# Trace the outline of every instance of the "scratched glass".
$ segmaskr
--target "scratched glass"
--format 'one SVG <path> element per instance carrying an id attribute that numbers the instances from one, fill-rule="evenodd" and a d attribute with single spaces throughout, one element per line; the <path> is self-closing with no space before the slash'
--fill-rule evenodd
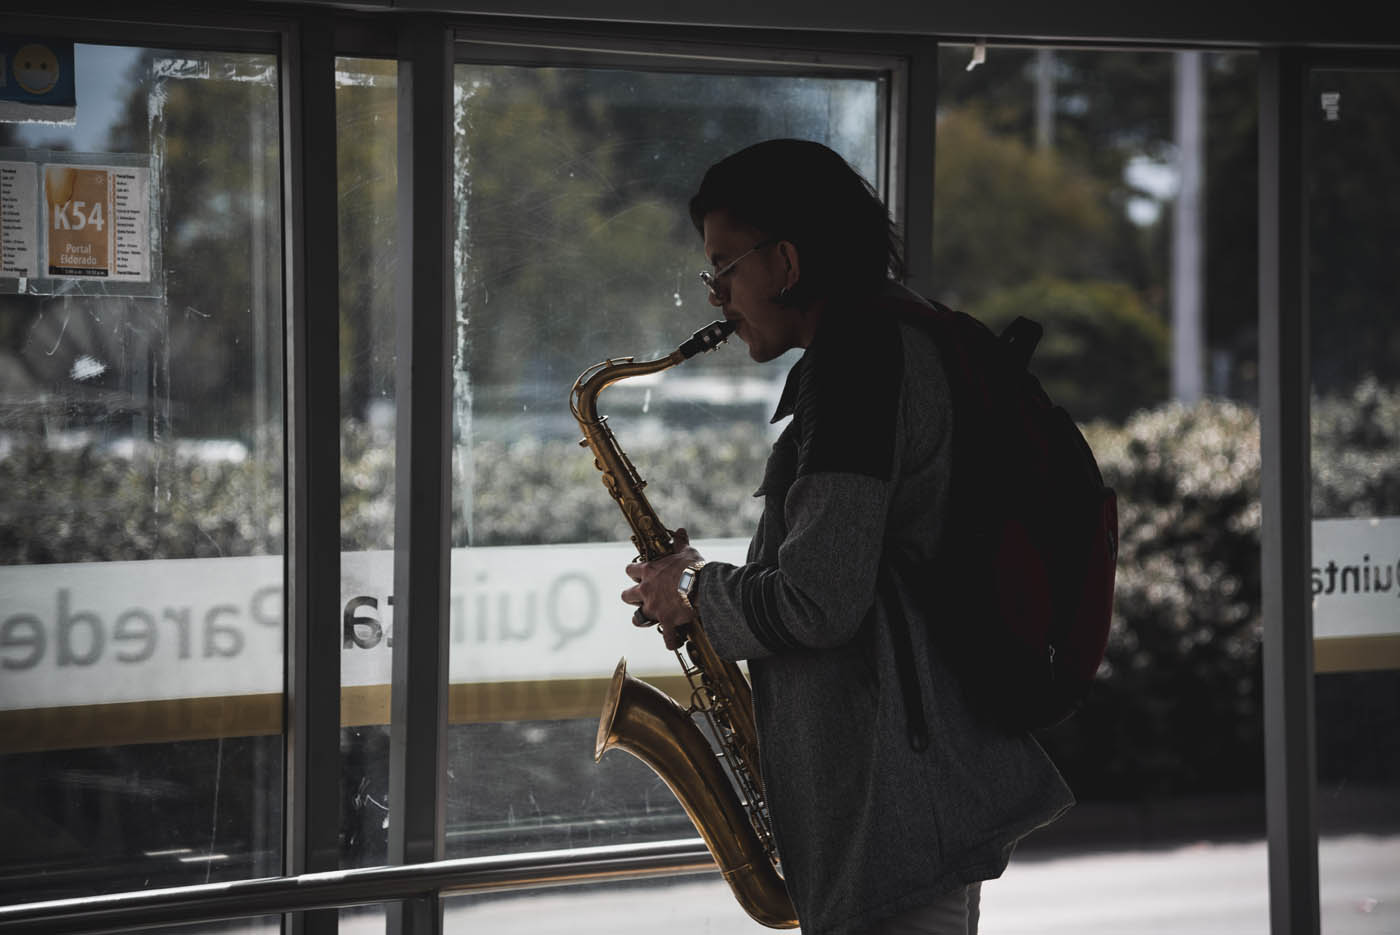
<path id="1" fill-rule="evenodd" d="M 1324 933 L 1380 934 L 1400 926 L 1400 611 L 1400 334 L 1396 327 L 1395 296 L 1400 294 L 1400 269 L 1393 260 L 1400 250 L 1400 171 L 1393 157 L 1393 141 L 1400 132 L 1400 70 L 1329 70 L 1311 72 L 1304 101 L 1308 203 L 1312 488 L 1312 574 L 1318 798 L 1321 929 Z"/>
<path id="2" fill-rule="evenodd" d="M 1105 879 L 1136 880 L 1160 897 L 1160 907 L 1108 900 L 1037 909 L 1066 929 L 1264 932 L 1266 899 L 1258 513 L 1256 164 L 1258 94 L 1255 57 L 1245 54 L 990 47 L 950 45 L 940 48 L 933 249 L 935 295 L 999 329 L 1021 314 L 1046 327 L 1029 368 L 1084 430 L 1106 478 L 1118 492 L 1120 537 L 1112 634 L 1096 688 L 1076 716 L 1039 735 L 1081 803 L 1058 822 L 1023 841 L 1005 878 L 983 890 L 984 917 L 1012 918 L 1023 909 L 1037 851 L 1110 842 L 1119 853 L 1104 865 Z M 1254 842 L 1235 856 L 1236 873 L 1192 880 L 1142 854 L 1172 842 L 1193 843 L 1210 856 L 1240 838 Z M 1050 861 L 1062 873 L 1074 864 Z"/>
<path id="3" fill-rule="evenodd" d="M 397 158 L 397 62 L 390 60 L 339 58 L 336 69 L 337 146 L 339 204 L 342 482 L 341 491 L 341 661 L 342 725 L 340 741 L 342 788 L 341 858 L 345 867 L 371 866 L 387 861 L 389 685 L 393 668 L 390 641 L 392 622 L 395 437 L 395 306 Z"/>
<path id="4" fill-rule="evenodd" d="M 678 679 L 679 666 L 653 631 L 634 629 L 618 594 L 627 583 L 621 569 L 634 553 L 622 515 L 607 495 L 569 410 L 569 388 L 584 368 L 613 356 L 661 357 L 717 315 L 694 271 L 707 262 L 685 207 L 707 165 L 747 144 L 778 135 L 826 141 L 876 184 L 881 85 L 873 78 L 780 77 L 462 64 L 456 68 L 457 312 L 451 656 L 452 708 L 447 849 L 451 856 L 692 836 L 694 832 L 675 798 L 653 773 L 625 753 L 613 752 L 594 765 L 593 748 L 602 695 L 620 655 L 628 656 L 633 674 Z M 646 493 L 667 525 L 687 525 L 708 556 L 740 559 L 757 517 L 754 491 L 771 440 L 767 423 L 787 368 L 754 366 L 737 341 L 660 377 L 619 383 L 601 395 L 598 405 L 649 485 Z"/>
<path id="5" fill-rule="evenodd" d="M 0 666 L 0 903 L 271 875 L 281 866 L 281 612 L 283 525 L 281 170 L 277 61 L 269 55 L 77 45 L 75 55 L 79 104 L 75 126 L 0 123 L 6 178 L 7 239 L 17 199 L 34 198 L 36 223 L 54 226 L 42 273 L 0 279 Z M 65 278 L 48 267 L 114 269 L 122 256 L 151 271 L 139 289 L 101 277 Z"/>

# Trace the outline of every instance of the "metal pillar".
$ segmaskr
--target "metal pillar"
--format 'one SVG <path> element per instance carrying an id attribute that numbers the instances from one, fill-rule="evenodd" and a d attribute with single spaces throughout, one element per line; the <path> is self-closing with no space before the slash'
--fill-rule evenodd
<path id="1" fill-rule="evenodd" d="M 1302 127 L 1306 68 L 1300 49 L 1267 49 L 1260 54 L 1259 179 L 1259 290 L 1263 649 L 1266 761 L 1266 795 L 1269 848 L 1270 923 L 1272 935 L 1314 935 L 1320 931 L 1311 599 L 1309 372 L 1304 180 Z"/>
<path id="2" fill-rule="evenodd" d="M 398 91 L 398 232 L 397 431 L 394 637 L 391 718 L 389 861 L 393 864 L 427 863 L 443 857 L 448 696 L 449 610 L 451 351 L 453 346 L 452 285 L 452 33 L 441 20 L 410 16 L 401 22 Z M 442 929 L 442 902 L 435 893 L 390 906 L 390 931 L 398 935 L 437 935 Z"/>
<path id="3" fill-rule="evenodd" d="M 339 868 L 339 741 L 340 701 L 339 564 L 339 346 L 337 198 L 336 163 L 333 23 L 329 17 L 310 16 L 282 33 L 284 174 L 283 196 L 287 205 L 286 253 L 287 469 L 287 546 L 285 627 L 285 826 L 284 871 L 288 876 L 334 870 Z M 285 917 L 284 931 L 317 935 L 336 931 L 337 913 L 325 911 Z"/>

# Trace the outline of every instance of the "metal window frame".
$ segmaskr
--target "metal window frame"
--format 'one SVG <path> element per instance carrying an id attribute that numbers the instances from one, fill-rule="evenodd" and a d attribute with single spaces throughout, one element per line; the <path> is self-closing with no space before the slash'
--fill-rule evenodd
<path id="1" fill-rule="evenodd" d="M 335 55 L 333 21 L 323 14 L 313 14 L 281 30 L 281 51 L 284 159 L 285 328 L 287 538 L 285 583 L 284 872 L 288 877 L 339 869 L 339 797 L 326 794 L 340 783 L 340 635 L 338 625 L 340 597 L 340 466 L 338 189 L 335 173 L 322 170 L 336 163 Z M 327 935 L 336 931 L 338 918 L 334 910 L 284 916 L 282 931 L 296 935 Z M 315 237 L 307 234 L 311 218 L 317 219 Z"/>
<path id="2" fill-rule="evenodd" d="M 1311 582 L 1311 332 L 1307 190 L 1311 159 L 1305 141 L 1309 77 L 1317 70 L 1380 70 L 1400 73 L 1400 55 L 1392 50 L 1283 48 L 1260 50 L 1259 223 L 1261 484 L 1266 776 L 1269 870 L 1270 926 L 1271 935 L 1315 935 L 1320 929 L 1319 834 L 1314 651 Z"/>
<path id="3" fill-rule="evenodd" d="M 4 28 L 6 33 L 60 38 L 80 43 L 108 45 L 207 51 L 277 53 L 282 50 L 286 32 L 295 21 L 284 15 L 241 14 L 222 11 L 193 12 L 168 9 L 143 15 L 136 10 L 117 15 L 110 4 L 74 4 L 62 12 L 38 13 L 6 13 Z"/>
<path id="4" fill-rule="evenodd" d="M 398 865 L 439 861 L 443 858 L 446 803 L 450 571 L 452 351 L 454 344 L 452 237 L 452 34 L 441 19 L 415 15 L 400 21 L 398 84 L 398 230 L 395 544 L 394 548 L 395 634 L 391 686 L 389 863 Z M 424 893 L 390 906 L 389 932 L 428 935 L 442 930 L 442 904 L 438 893 Z"/>
<path id="5" fill-rule="evenodd" d="M 284 504 L 287 531 L 284 565 L 283 796 L 283 870 L 289 879 L 339 867 L 339 797 L 324 794 L 339 782 L 339 628 L 309 626 L 311 619 L 339 619 L 339 418 L 317 417 L 339 409 L 337 194 L 334 176 L 315 169 L 335 162 L 333 19 L 314 10 L 304 17 L 218 12 L 113 13 L 107 4 L 83 10 L 83 15 L 22 15 L 6 18 L 6 31 L 107 45 L 276 55 L 279 78 L 283 292 Z M 332 911 L 285 917 L 283 930 L 299 933 L 334 932 L 337 919 Z M 306 218 L 323 219 L 325 229 L 315 237 L 306 237 Z"/>
<path id="6" fill-rule="evenodd" d="M 614 68 L 706 74 L 867 78 L 878 82 L 876 163 L 878 178 L 872 180 L 902 228 L 911 201 L 905 167 L 909 162 L 909 142 L 904 131 L 912 70 L 921 55 L 936 54 L 937 41 L 858 34 L 838 34 L 791 30 L 656 27 L 619 24 L 558 23 L 545 26 L 468 18 L 454 19 L 456 62 L 543 67 Z M 925 143 L 931 164 L 932 125 L 928 125 Z"/>
<path id="7" fill-rule="evenodd" d="M 337 920 L 337 908 L 378 905 L 403 900 L 417 905 L 440 903 L 443 895 L 516 891 L 528 888 L 630 881 L 715 871 L 715 865 L 702 839 L 690 839 L 503 855 L 239 881 L 56 900 L 0 907 L 0 934 L 30 935 L 141 931 L 171 926 L 304 913 Z M 422 911 L 410 916 L 422 920 Z"/>
<path id="8" fill-rule="evenodd" d="M 1271 49 L 1261 52 L 1259 63 L 1259 321 L 1263 658 L 1270 923 L 1272 935 L 1299 935 L 1318 932 L 1319 918 L 1311 596 L 1308 325 L 1302 118 L 1305 57 L 1299 49 Z"/>
<path id="9" fill-rule="evenodd" d="M 424 35 L 439 31 L 480 47 L 487 20 L 449 14 L 318 12 L 313 4 L 265 7 L 269 14 L 182 13 L 173 7 L 117 14 L 97 5 L 73 11 L 83 17 L 24 14 L 7 18 L 7 30 L 108 44 L 278 53 L 282 73 L 288 456 L 287 685 L 287 877 L 155 893 L 116 894 L 77 901 L 124 928 L 369 903 L 457 890 L 449 875 L 465 868 L 452 861 L 318 875 L 330 837 L 323 811 L 311 814 L 312 791 L 335 779 L 339 755 L 324 752 L 340 727 L 324 699 L 339 696 L 338 667 L 331 676 L 329 639 L 310 644 L 308 622 L 338 585 L 319 549 L 329 542 L 338 556 L 338 506 L 317 490 L 338 491 L 338 459 L 327 456 L 314 416 L 335 406 L 337 354 L 325 342 L 338 280 L 326 243 L 306 243 L 306 220 L 335 209 L 334 184 L 318 186 L 313 168 L 334 152 L 333 106 L 329 134 L 311 131 L 325 126 L 327 29 L 333 70 L 335 53 L 391 57 L 400 53 L 392 26 L 409 26 L 407 58 L 424 64 L 436 60 Z M 1309 68 L 1395 68 L 1394 52 L 1211 44 L 1260 55 L 1260 362 L 1266 708 L 1271 930 L 1280 935 L 1318 931 L 1316 792 L 1311 619 L 1305 585 L 1310 557 L 1308 496 L 1308 359 L 1304 179 L 1300 110 Z M 777 73 L 849 67 L 842 55 L 888 54 L 908 64 L 890 85 L 884 166 L 886 195 L 906 226 L 911 285 L 931 290 L 933 125 L 908 116 L 932 111 L 936 103 L 938 46 L 972 42 L 973 36 L 896 38 L 756 29 L 650 28 L 594 24 L 584 58 L 594 66 L 651 53 L 634 47 L 668 37 L 671 51 L 730 48 L 744 54 L 711 56 L 716 71 L 744 67 Z M 431 308 L 434 274 L 416 272 L 401 320 L 418 352 L 451 316 L 420 323 L 420 308 Z M 68 910 L 48 903 L 0 908 L 0 931 L 35 931 L 51 917 L 57 929 L 77 930 Z M 420 554 L 444 539 L 426 515 L 442 492 L 417 500 L 400 484 L 410 517 L 407 554 Z M 421 420 L 409 450 L 442 466 L 446 440 L 432 407 L 411 404 L 402 415 Z M 437 771 L 433 742 L 412 738 L 401 765 L 403 788 L 431 785 L 425 777 Z M 521 28 L 524 48 L 562 60 L 581 53 L 551 37 L 578 34 L 539 21 Z M 441 622 L 408 638 L 418 644 L 402 682 L 437 665 L 427 648 L 446 632 Z M 415 180 L 407 205 L 425 232 L 435 225 L 422 217 L 440 183 Z M 439 682 L 404 707 L 436 718 L 443 706 Z M 441 854 L 422 830 L 400 842 L 404 856 Z M 683 854 L 689 873 L 709 864 L 692 840 L 662 862 Z M 401 595 L 420 580 L 396 558 L 395 587 Z M 1094 48 L 1155 48 L 1155 42 L 1089 42 Z M 331 912 L 288 921 L 312 932 Z M 442 95 L 459 45 L 448 38 L 447 78 L 431 94 Z M 426 114 L 432 103 L 408 95 L 409 116 Z M 259 902 L 241 895 L 265 888 L 282 901 Z M 442 569 L 427 575 L 432 595 L 446 583 Z M 186 906 L 176 914 L 153 916 L 166 900 Z M 441 385 L 438 376 L 418 376 L 420 390 Z M 618 872 L 650 872 L 619 857 Z M 199 913 L 216 905 L 240 910 L 217 916 Z M 758 55 L 760 37 L 782 51 Z M 422 479 L 422 471 L 408 467 L 400 479 Z M 999 44 L 1045 44 L 988 36 Z M 442 147 L 420 135 L 418 149 Z M 403 891 L 395 874 L 415 880 Z M 331 300 L 309 309 L 310 296 Z M 666 67 L 662 55 L 646 67 Z"/>
<path id="10" fill-rule="evenodd" d="M 1257 7 L 1248 3 L 1187 3 L 1159 9 L 1094 0 L 1054 7 L 1017 0 L 992 0 L 977 4 L 931 4 L 917 0 L 892 0 L 866 8 L 840 3 L 812 3 L 807 0 L 771 0 L 758 4 L 682 3 L 663 9 L 645 0 L 596 0 L 584 9 L 568 0 L 357 0 L 325 0 L 334 5 L 496 17 L 527 17 L 538 23 L 584 19 L 610 29 L 615 24 L 663 22 L 678 29 L 707 29 L 718 23 L 749 30 L 784 30 L 799 22 L 807 29 L 835 34 L 862 31 L 892 35 L 941 35 L 970 40 L 1010 35 L 1046 41 L 1138 42 L 1180 45 L 1207 42 L 1254 48 L 1285 44 L 1346 45 L 1396 45 L 1382 7 L 1349 0 L 1329 5 L 1313 4 L 1262 17 Z"/>

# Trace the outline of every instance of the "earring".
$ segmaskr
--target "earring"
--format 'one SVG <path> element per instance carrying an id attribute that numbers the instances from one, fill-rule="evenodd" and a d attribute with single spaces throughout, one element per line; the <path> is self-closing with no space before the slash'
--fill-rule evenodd
<path id="1" fill-rule="evenodd" d="M 778 299 L 787 299 L 790 294 L 791 290 L 791 286 L 784 286 L 778 294 Z"/>

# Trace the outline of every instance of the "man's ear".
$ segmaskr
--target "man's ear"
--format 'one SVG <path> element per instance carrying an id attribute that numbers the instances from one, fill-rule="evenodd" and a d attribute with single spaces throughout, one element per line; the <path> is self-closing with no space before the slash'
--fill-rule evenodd
<path id="1" fill-rule="evenodd" d="M 801 275 L 799 250 L 795 244 L 786 240 L 780 240 L 777 245 L 778 252 L 785 262 L 785 277 L 783 281 L 785 292 L 795 287 L 800 279 Z"/>

